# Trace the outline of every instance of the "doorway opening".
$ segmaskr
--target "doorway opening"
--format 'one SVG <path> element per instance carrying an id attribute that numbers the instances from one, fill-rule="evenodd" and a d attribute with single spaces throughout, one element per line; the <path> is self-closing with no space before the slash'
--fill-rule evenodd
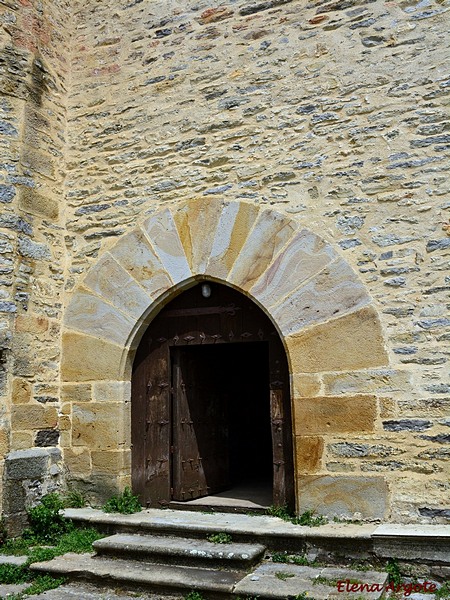
<path id="1" fill-rule="evenodd" d="M 269 342 L 243 343 L 202 346 L 191 346 L 171 349 L 172 377 L 172 443 L 174 450 L 172 465 L 173 500 L 190 501 L 192 506 L 205 503 L 200 498 L 207 496 L 209 505 L 225 506 L 230 504 L 249 508 L 272 505 L 273 492 L 273 461 L 269 383 Z M 199 487 L 197 500 L 189 500 L 190 489 Z"/>
<path id="2" fill-rule="evenodd" d="M 236 290 L 215 282 L 208 282 L 208 296 L 202 293 L 204 281 L 179 295 L 162 309 L 147 329 L 139 345 L 133 366 L 132 389 L 132 488 L 146 506 L 163 506 L 175 501 L 186 505 L 239 506 L 250 508 L 249 503 L 261 506 L 275 505 L 293 507 L 294 501 L 291 411 L 287 360 L 281 340 L 272 322 L 251 300 Z"/>

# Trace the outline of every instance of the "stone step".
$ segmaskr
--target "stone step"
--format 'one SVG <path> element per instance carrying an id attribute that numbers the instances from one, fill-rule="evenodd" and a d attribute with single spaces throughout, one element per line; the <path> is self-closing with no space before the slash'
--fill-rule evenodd
<path id="1" fill-rule="evenodd" d="M 222 597 L 231 593 L 237 582 L 242 579 L 243 574 L 236 571 L 200 568 L 196 567 L 159 564 L 151 564 L 139 561 L 80 554 L 69 553 L 47 562 L 34 563 L 30 566 L 31 570 L 59 576 L 63 575 L 72 580 L 76 579 L 96 582 L 102 585 L 118 585 L 131 589 L 143 589 L 160 593 L 181 592 L 186 593 L 192 590 L 205 591 L 214 596 Z"/>
<path id="2" fill-rule="evenodd" d="M 325 561 L 332 556 L 358 560 L 370 560 L 374 557 L 382 562 L 392 558 L 423 564 L 439 565 L 441 570 L 439 576 L 448 578 L 450 566 L 450 524 L 420 525 L 353 523 L 329 523 L 316 527 L 299 526 L 272 516 L 223 513 L 204 513 L 166 509 L 148 509 L 131 515 L 109 514 L 90 508 L 66 509 L 65 516 L 81 526 L 94 526 L 107 533 L 140 533 L 205 539 L 208 534 L 222 532 L 230 534 L 234 542 L 262 544 L 271 550 L 299 552 L 313 551 L 318 559 Z"/>
<path id="3" fill-rule="evenodd" d="M 295 598 L 304 594 L 306 600 L 310 598 L 317 600 L 336 598 L 343 600 L 347 598 L 361 598 L 376 600 L 384 595 L 388 577 L 386 573 L 374 571 L 356 571 L 344 568 L 328 567 L 313 567 L 265 562 L 245 577 L 234 587 L 233 593 L 238 596 L 272 600 Z"/>
<path id="4" fill-rule="evenodd" d="M 94 526 L 109 534 L 116 533 L 134 533 L 206 539 L 208 535 L 221 532 L 231 535 L 234 542 L 254 543 L 263 545 L 273 550 L 287 550 L 295 552 L 303 552 L 306 546 L 323 547 L 327 554 L 335 548 L 342 554 L 357 558 L 370 557 L 372 548 L 371 536 L 377 525 L 371 524 L 357 524 L 331 523 L 316 527 L 299 526 L 272 516 L 223 513 L 204 513 L 166 509 L 148 509 L 141 512 L 127 515 L 108 513 L 90 508 L 66 509 L 63 514 L 79 525 L 85 527 Z M 354 547 L 357 540 L 357 549 Z"/>
<path id="5" fill-rule="evenodd" d="M 190 565 L 209 567 L 219 566 L 223 568 L 249 568 L 263 557 L 265 546 L 258 544 L 216 543 L 197 539 L 149 535 L 127 534 L 115 534 L 115 535 L 95 541 L 93 546 L 98 555 L 114 555 L 122 558 L 128 557 L 148 562 L 159 562 L 167 564 Z"/>
<path id="6" fill-rule="evenodd" d="M 119 585 L 124 589 L 135 589 L 151 591 L 161 594 L 178 593 L 185 596 L 191 590 L 199 591 L 205 599 L 224 598 L 234 599 L 241 598 L 256 597 L 260 600 L 284 600 L 302 595 L 319 600 L 354 597 L 370 600 L 377 600 L 383 596 L 387 580 L 387 574 L 373 571 L 356 571 L 343 568 L 325 567 L 313 567 L 274 563 L 266 561 L 247 574 L 236 571 L 225 571 L 184 566 L 148 564 L 138 561 L 100 557 L 89 555 L 66 554 L 51 561 L 33 564 L 31 568 L 36 571 L 68 576 L 71 580 L 78 579 L 99 583 L 103 586 L 108 585 Z"/>

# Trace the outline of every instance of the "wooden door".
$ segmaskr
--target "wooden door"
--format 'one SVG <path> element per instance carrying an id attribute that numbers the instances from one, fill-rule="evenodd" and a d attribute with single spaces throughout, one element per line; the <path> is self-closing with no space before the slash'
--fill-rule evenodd
<path id="1" fill-rule="evenodd" d="M 171 493 L 171 389 L 169 375 L 169 353 L 160 327 L 154 327 L 154 337 L 147 337 L 144 343 L 140 345 L 134 364 L 134 371 L 132 381 L 132 481 L 133 489 L 140 497 L 144 505 L 161 506 L 169 501 Z"/>
<path id="2" fill-rule="evenodd" d="M 185 500 L 213 493 L 227 486 L 230 478 L 230 453 L 226 394 L 231 392 L 227 385 L 217 386 L 218 381 L 227 382 L 227 373 L 222 371 L 221 356 L 213 354 L 219 347 L 237 344 L 241 347 L 262 343 L 268 345 L 268 362 L 267 393 L 270 400 L 267 407 L 271 430 L 273 485 L 273 504 L 293 507 L 294 499 L 291 415 L 287 359 L 279 335 L 268 318 L 252 301 L 233 289 L 217 283 L 211 283 L 212 293 L 209 298 L 203 298 L 198 285 L 181 294 L 166 306 L 153 321 L 144 335 L 138 349 L 133 367 L 132 398 L 132 472 L 133 488 L 145 505 L 154 506 L 166 505 L 171 499 Z M 250 376 L 258 378 L 257 368 Z"/>
<path id="3" fill-rule="evenodd" d="M 228 424 L 226 395 L 221 387 L 217 385 L 214 360 L 204 352 L 204 347 L 194 346 L 174 349 L 171 353 L 172 358 L 173 388 L 172 402 L 173 412 L 173 470 L 172 499 L 182 501 L 209 495 L 227 488 L 229 484 L 228 437 Z"/>

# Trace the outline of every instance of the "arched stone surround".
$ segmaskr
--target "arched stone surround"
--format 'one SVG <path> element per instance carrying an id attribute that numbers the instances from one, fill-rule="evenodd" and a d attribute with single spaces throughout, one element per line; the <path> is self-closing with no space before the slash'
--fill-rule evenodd
<path id="1" fill-rule="evenodd" d="M 371 299 L 358 277 L 332 246 L 292 218 L 267 208 L 244 202 L 196 201 L 159 209 L 123 237 L 98 260 L 73 294 L 65 312 L 62 363 L 62 412 L 66 430 L 62 438 L 66 462 L 71 477 L 90 482 L 101 497 L 130 481 L 130 381 L 133 355 L 142 335 L 153 317 L 170 298 L 202 278 L 221 281 L 243 292 L 255 301 L 274 322 L 284 343 L 289 361 L 292 383 L 298 510 L 313 508 L 321 512 L 351 516 L 356 512 L 367 518 L 385 517 L 388 507 L 388 492 L 384 477 L 327 473 L 322 460 L 327 439 L 336 435 L 356 436 L 376 432 L 379 415 L 377 398 L 369 392 L 352 395 L 323 395 L 319 374 L 354 370 L 364 377 L 363 371 L 388 364 L 380 323 Z"/>

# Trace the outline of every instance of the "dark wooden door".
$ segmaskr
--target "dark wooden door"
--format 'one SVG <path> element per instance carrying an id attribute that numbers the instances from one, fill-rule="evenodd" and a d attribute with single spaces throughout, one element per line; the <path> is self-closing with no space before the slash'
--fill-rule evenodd
<path id="1" fill-rule="evenodd" d="M 182 501 L 205 496 L 226 489 L 229 485 L 229 462 L 228 423 L 226 393 L 222 386 L 218 385 L 215 375 L 216 366 L 207 347 L 195 346 L 172 349 L 172 370 L 173 392 L 172 400 L 173 412 L 173 490 L 172 499 Z"/>
<path id="2" fill-rule="evenodd" d="M 204 299 L 198 285 L 181 294 L 166 306 L 153 321 L 142 338 L 133 366 L 132 397 L 132 472 L 133 488 L 146 506 L 166 505 L 171 499 L 185 500 L 210 494 L 228 487 L 236 468 L 236 461 L 241 460 L 250 475 L 263 459 L 269 465 L 273 487 L 273 504 L 293 506 L 294 498 L 293 477 L 292 432 L 288 368 L 285 352 L 278 334 L 271 322 L 253 302 L 240 293 L 221 284 L 211 283 L 212 295 Z M 269 450 L 259 456 L 257 446 L 265 434 L 261 433 L 246 445 L 239 445 L 239 440 L 246 434 L 240 422 L 240 408 L 246 408 L 248 414 L 264 412 L 269 430 Z M 253 463 L 247 463 L 244 454 L 249 454 Z M 257 389 L 258 398 L 253 398 L 253 388 Z M 236 443 L 241 454 L 236 458 Z M 260 429 L 264 427 L 263 414 Z M 252 455 L 252 442 L 256 449 Z"/>

